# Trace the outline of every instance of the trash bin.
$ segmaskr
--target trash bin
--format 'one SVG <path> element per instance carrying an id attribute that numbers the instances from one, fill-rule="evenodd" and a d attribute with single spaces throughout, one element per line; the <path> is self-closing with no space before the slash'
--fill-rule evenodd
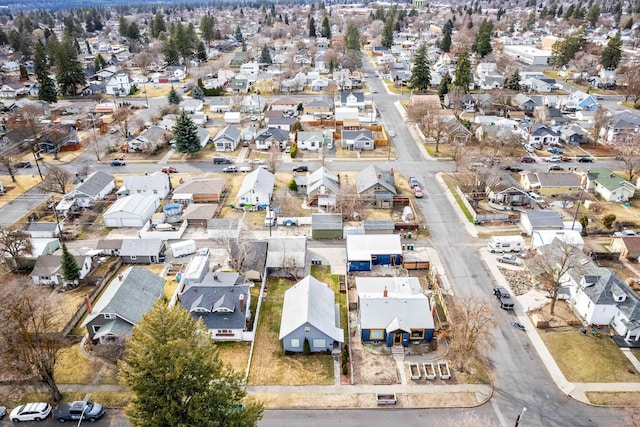
<path id="1" fill-rule="evenodd" d="M 413 238 L 412 237 L 412 233 L 410 232 L 408 232 L 407 237 L 409 239 Z"/>

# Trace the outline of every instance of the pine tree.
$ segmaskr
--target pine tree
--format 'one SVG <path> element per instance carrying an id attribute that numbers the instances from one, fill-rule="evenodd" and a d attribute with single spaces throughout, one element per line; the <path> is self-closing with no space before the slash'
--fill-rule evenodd
<path id="1" fill-rule="evenodd" d="M 62 248 L 61 267 L 64 280 L 68 283 L 76 283 L 80 278 L 80 268 L 75 258 L 68 250 L 66 244 L 62 243 Z"/>
<path id="2" fill-rule="evenodd" d="M 204 100 L 204 92 L 200 86 L 198 85 L 196 85 L 193 89 L 191 93 L 192 98 L 198 100 Z"/>
<path id="3" fill-rule="evenodd" d="M 61 93 L 75 96 L 77 86 L 82 86 L 86 84 L 86 77 L 83 66 L 78 59 L 78 55 L 74 44 L 74 40 L 68 32 L 65 32 L 62 41 L 57 48 L 56 57 L 57 74 L 56 77 Z"/>
<path id="4" fill-rule="evenodd" d="M 451 76 L 449 72 L 445 72 L 442 77 L 440 82 L 438 86 L 438 95 L 441 101 L 445 100 L 444 99 L 444 97 L 449 91 L 449 87 L 451 86 L 452 82 Z"/>
<path id="5" fill-rule="evenodd" d="M 381 44 L 389 50 L 393 44 L 394 39 L 393 38 L 393 15 L 389 15 L 386 20 L 382 32 L 382 37 Z"/>
<path id="6" fill-rule="evenodd" d="M 54 80 L 49 75 L 49 67 L 46 56 L 45 48 L 41 43 L 37 42 L 34 49 L 34 71 L 38 85 L 38 99 L 46 102 L 53 103 L 57 103 L 57 95 Z"/>
<path id="7" fill-rule="evenodd" d="M 513 74 L 506 79 L 504 83 L 504 88 L 507 89 L 515 91 L 519 91 L 521 90 L 520 81 L 520 77 L 519 72 L 517 69 Z"/>
<path id="8" fill-rule="evenodd" d="M 330 25 L 329 20 L 327 16 L 324 16 L 321 27 L 321 33 L 320 31 L 321 36 L 325 38 L 329 38 L 331 35 Z"/>
<path id="9" fill-rule="evenodd" d="M 259 62 L 263 64 L 272 64 L 272 60 L 270 51 L 268 47 L 267 46 L 263 46 L 259 59 Z"/>
<path id="10" fill-rule="evenodd" d="M 420 91 L 420 92 L 428 90 L 431 81 L 431 77 L 429 65 L 427 61 L 427 52 L 426 47 L 423 43 L 417 51 L 415 56 L 414 65 L 412 69 L 412 74 L 408 82 L 408 86 L 413 90 Z"/>
<path id="11" fill-rule="evenodd" d="M 464 93 L 468 93 L 471 80 L 471 65 L 469 56 L 468 51 L 464 50 L 459 56 L 454 73 L 455 75 L 453 83 L 454 86 L 460 88 Z"/>
<path id="12" fill-rule="evenodd" d="M 316 28 L 315 19 L 312 17 L 310 17 L 308 21 L 309 38 L 310 37 L 316 37 Z"/>
<path id="13" fill-rule="evenodd" d="M 354 22 L 348 22 L 345 33 L 345 46 L 347 50 L 353 50 L 359 52 L 361 48 L 360 39 L 360 35 L 359 31 L 357 27 Z"/>
<path id="14" fill-rule="evenodd" d="M 181 99 L 179 95 L 173 86 L 172 86 L 170 91 L 168 95 L 168 100 L 169 104 L 175 105 L 179 105 L 181 101 Z"/>
<path id="15" fill-rule="evenodd" d="M 176 145 L 176 151 L 183 153 L 194 153 L 200 151 L 202 148 L 197 132 L 197 127 L 184 110 L 180 114 L 173 129 L 173 133 Z"/>
<path id="16" fill-rule="evenodd" d="M 178 304 L 170 307 L 163 301 L 158 301 L 149 313 L 145 314 L 125 343 L 125 355 L 118 365 L 120 377 L 133 393 L 133 400 L 125 411 L 133 426 L 254 426 L 262 416 L 262 405 L 252 400 L 245 400 L 246 394 L 241 375 L 236 373 L 219 359 L 217 347 L 202 320 L 195 322 L 189 313 Z"/>
<path id="17" fill-rule="evenodd" d="M 95 73 L 97 73 L 101 70 L 102 70 L 107 67 L 107 62 L 104 58 L 99 52 L 94 59 L 94 69 Z"/>
<path id="18" fill-rule="evenodd" d="M 615 70 L 618 66 L 621 60 L 622 54 L 621 48 L 622 44 L 620 31 L 618 31 L 615 36 L 611 38 L 602 52 L 600 61 L 603 67 L 607 70 Z"/>
<path id="19" fill-rule="evenodd" d="M 235 34 L 235 38 L 237 42 L 242 43 L 244 40 L 242 32 L 240 27 L 238 26 L 237 26 Z"/>
<path id="20" fill-rule="evenodd" d="M 453 25 L 452 21 L 448 20 L 446 24 L 444 25 L 443 30 L 443 37 L 440 43 L 440 48 L 442 52 L 450 52 L 452 41 L 451 36 L 452 38 Z"/>
<path id="21" fill-rule="evenodd" d="M 472 50 L 478 53 L 483 58 L 492 51 L 491 40 L 493 29 L 493 25 L 492 21 L 485 19 L 482 23 L 479 29 L 472 47 Z"/>

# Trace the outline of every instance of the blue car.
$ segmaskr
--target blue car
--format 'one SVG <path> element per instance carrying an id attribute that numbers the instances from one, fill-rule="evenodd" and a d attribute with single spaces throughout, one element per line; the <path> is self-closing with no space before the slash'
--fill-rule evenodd
<path id="1" fill-rule="evenodd" d="M 547 152 L 554 154 L 563 154 L 563 150 L 562 150 L 558 148 L 553 147 L 548 149 L 547 148 Z"/>
<path id="2" fill-rule="evenodd" d="M 111 162 L 111 166 L 124 166 L 126 165 L 125 161 L 121 160 L 114 160 Z"/>

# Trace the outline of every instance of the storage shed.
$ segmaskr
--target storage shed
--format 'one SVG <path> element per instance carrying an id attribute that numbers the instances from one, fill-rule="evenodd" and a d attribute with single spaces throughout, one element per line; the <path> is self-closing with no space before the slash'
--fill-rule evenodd
<path id="1" fill-rule="evenodd" d="M 110 208 L 104 213 L 103 217 L 104 225 L 108 227 L 116 228 L 121 227 L 142 227 L 148 221 L 159 206 L 158 196 L 152 195 L 145 196 L 140 194 L 134 194 L 116 200 Z"/>

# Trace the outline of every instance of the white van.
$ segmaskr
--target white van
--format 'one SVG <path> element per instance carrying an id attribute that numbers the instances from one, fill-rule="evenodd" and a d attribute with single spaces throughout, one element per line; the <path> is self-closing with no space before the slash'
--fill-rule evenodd
<path id="1" fill-rule="evenodd" d="M 524 250 L 524 239 L 520 236 L 515 235 L 513 236 L 495 236 L 490 239 L 488 243 L 488 248 L 491 253 L 514 252 L 520 252 Z"/>

